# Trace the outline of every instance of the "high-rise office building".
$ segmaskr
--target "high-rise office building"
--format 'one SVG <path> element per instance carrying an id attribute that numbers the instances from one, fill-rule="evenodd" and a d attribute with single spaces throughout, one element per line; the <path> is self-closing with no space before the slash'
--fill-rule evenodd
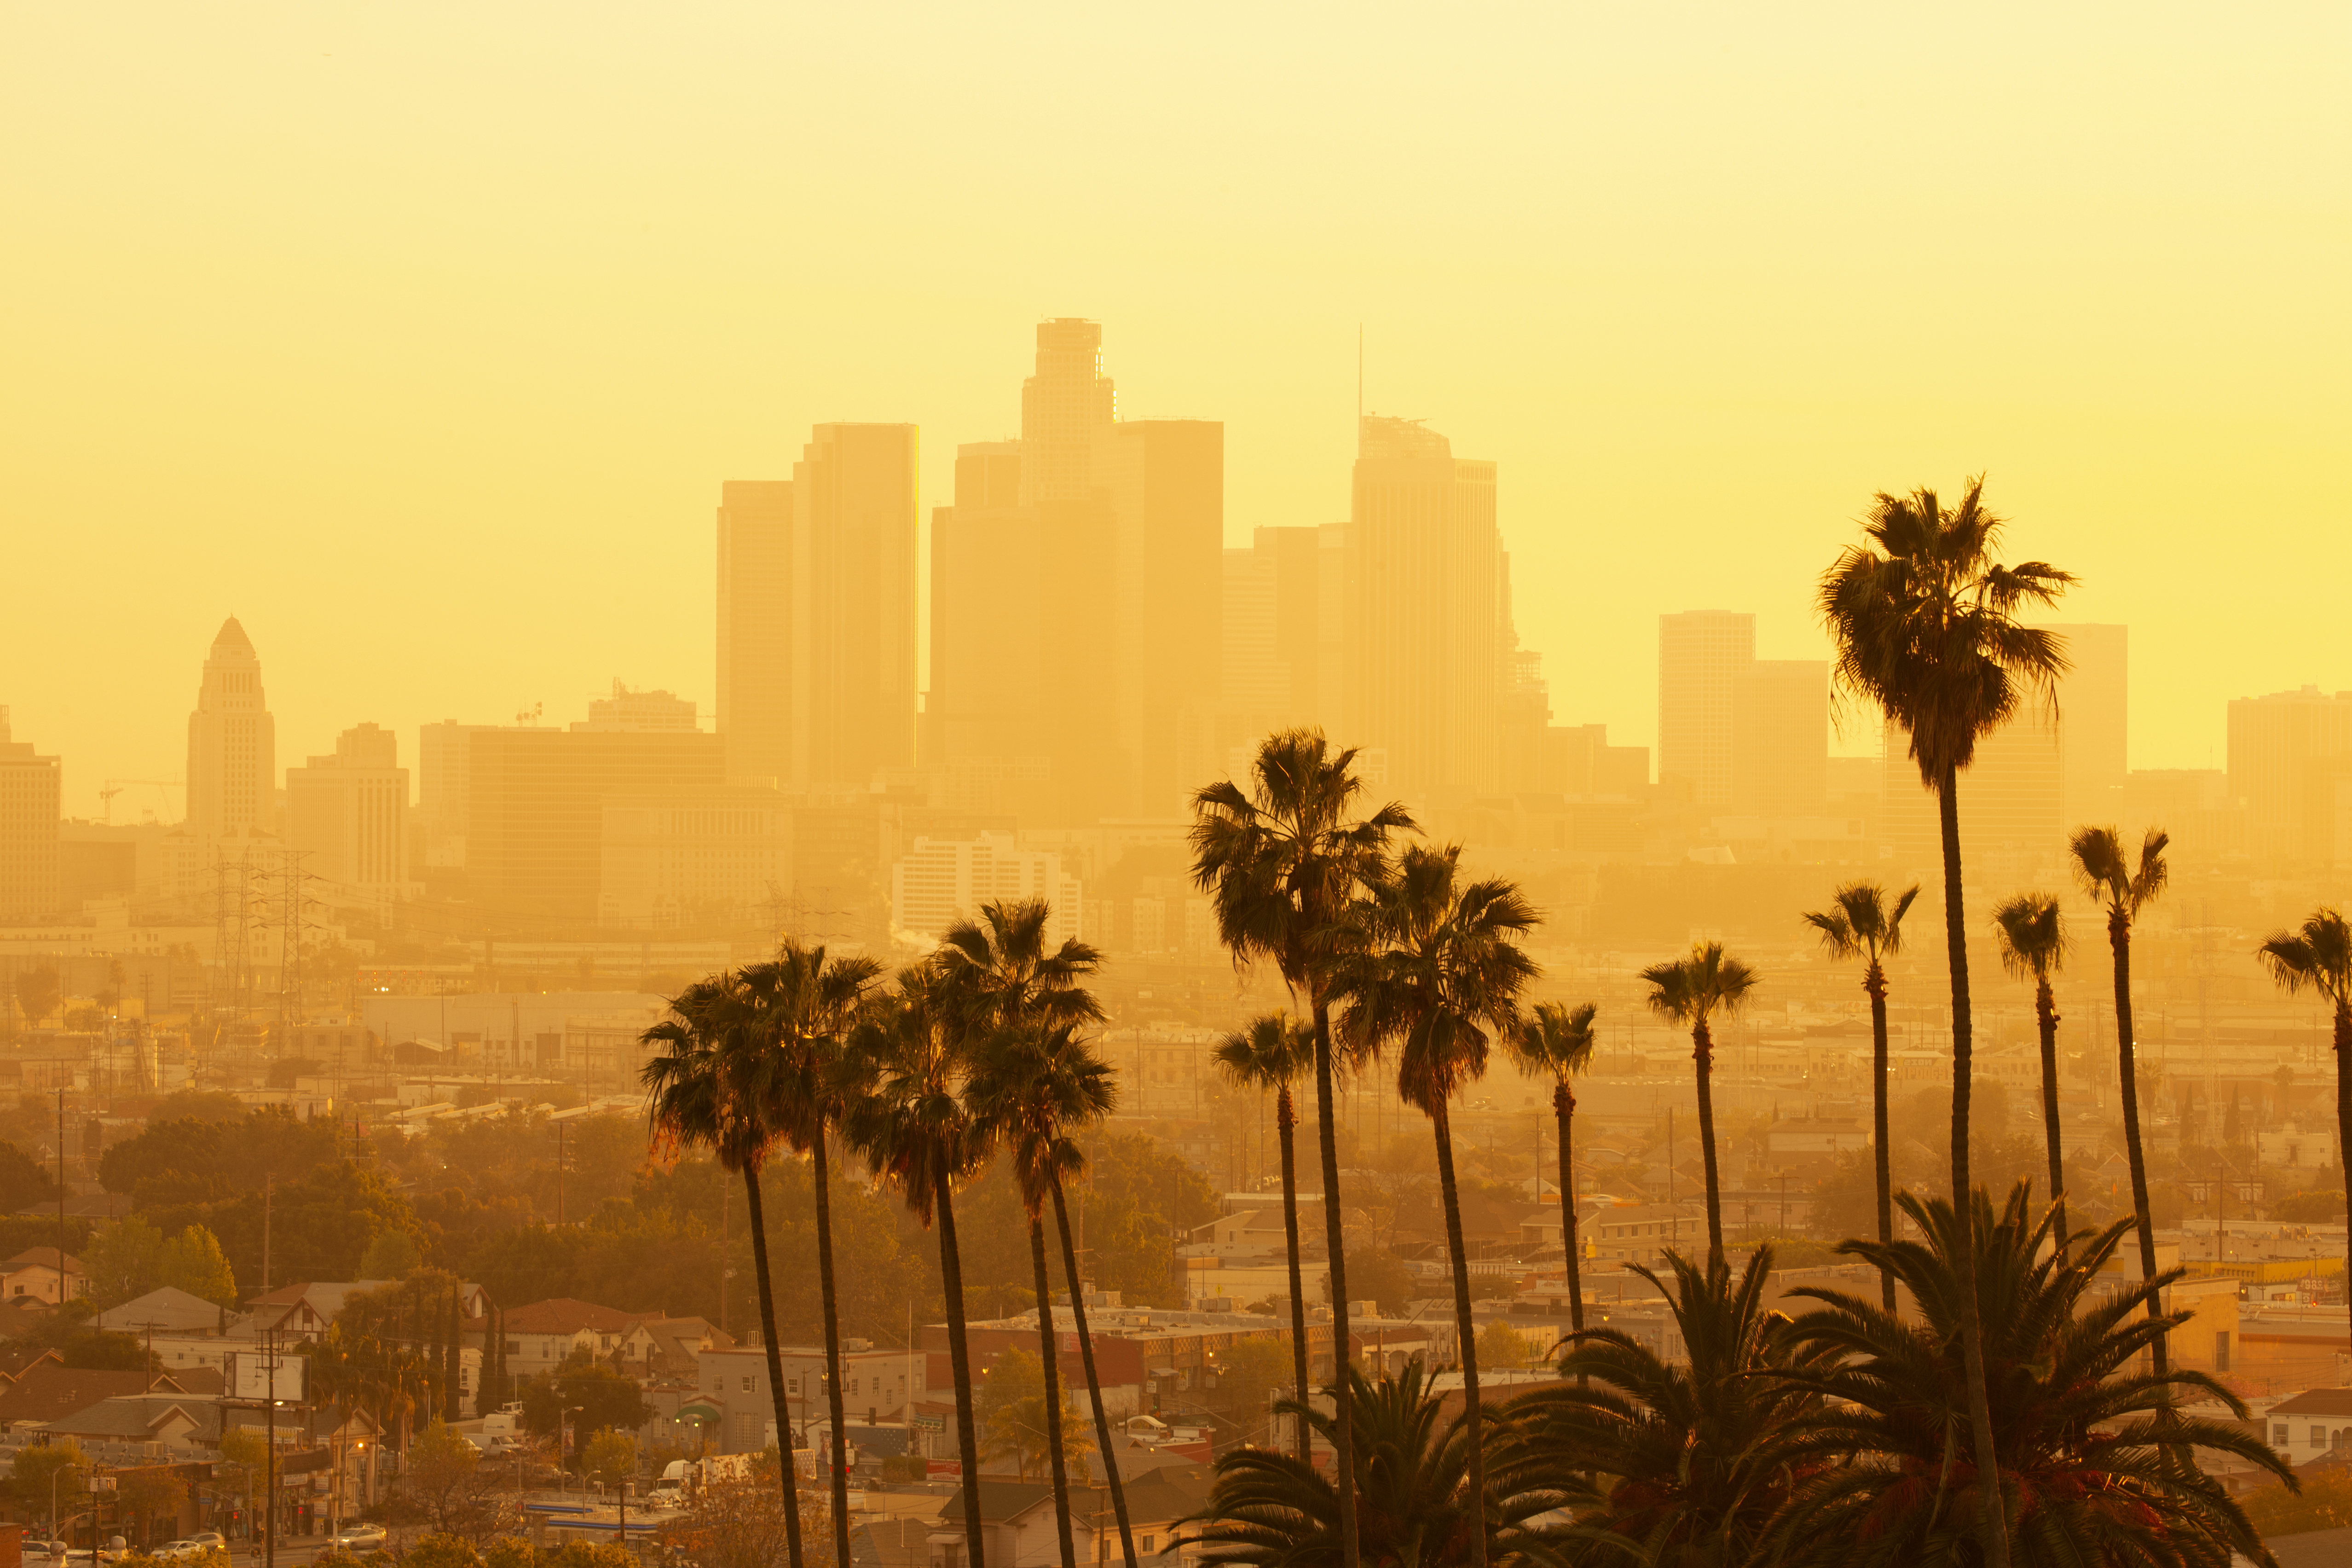
<path id="1" fill-rule="evenodd" d="M 9 708 L 0 705 L 0 921 L 45 919 L 58 911 L 61 894 L 59 853 L 61 772 L 59 757 L 37 754 L 31 743 L 12 739 Z"/>
<path id="2" fill-rule="evenodd" d="M 893 933 L 936 940 L 957 920 L 975 918 L 984 902 L 1040 898 L 1051 905 L 1045 942 L 1049 949 L 1082 936 L 1083 887 L 1078 879 L 1064 874 L 1062 857 L 1055 851 L 1021 850 L 1012 836 L 983 833 L 969 840 L 946 840 L 919 836 L 892 868 L 890 890 Z"/>
<path id="3" fill-rule="evenodd" d="M 467 738 L 467 866 L 472 900 L 488 912 L 584 924 L 599 918 L 605 805 L 612 801 L 656 799 L 719 788 L 724 783 L 724 739 L 697 731 L 526 727 L 476 728 Z"/>
<path id="4" fill-rule="evenodd" d="M 1199 675 L 1201 639 L 1219 646 L 1223 432 L 1218 423 L 1186 420 L 1118 421 L 1112 383 L 1102 372 L 1098 324 L 1062 318 L 1037 326 L 1035 372 L 1024 383 L 1022 438 L 959 447 L 954 505 L 934 510 L 930 680 L 925 721 L 927 764 L 1046 772 L 1037 814 L 1064 821 L 1181 811 L 1184 792 L 1214 766 L 1215 683 Z"/>
<path id="5" fill-rule="evenodd" d="M 793 891 L 793 814 L 781 793 L 772 789 L 737 786 L 645 796 L 607 796 L 602 810 L 598 913 L 600 924 L 642 930 L 698 925 L 761 923 L 772 930 L 783 923 Z"/>
<path id="6" fill-rule="evenodd" d="M 2068 624 L 2050 627 L 2063 636 L 2071 668 L 2058 684 L 2059 737 L 2064 776 L 2064 812 L 2069 826 L 2085 824 L 2116 825 L 2126 814 L 2125 790 L 2128 773 L 2128 627 L 2116 624 Z"/>
<path id="7" fill-rule="evenodd" d="M 1456 798 L 1493 791 L 1499 784 L 1498 704 L 1506 679 L 1507 622 L 1498 612 L 1502 567 L 1493 462 L 1455 458 L 1446 437 L 1412 420 L 1369 416 L 1360 420 L 1348 532 L 1349 574 L 1348 742 L 1387 752 L 1390 789 L 1407 798 Z"/>
<path id="8" fill-rule="evenodd" d="M 1728 810 L 1734 803 L 1734 731 L 1738 683 L 1754 661 L 1754 616 L 1745 613 L 1703 610 L 1660 616 L 1658 693 L 1657 765 L 1661 785 L 1689 790 L 1692 802 L 1703 809 Z"/>
<path id="9" fill-rule="evenodd" d="M 310 757 L 306 764 L 287 769 L 287 840 L 290 847 L 305 854 L 301 870 L 321 881 L 330 905 L 359 902 L 383 909 L 411 892 L 408 823 L 409 774 L 398 763 L 395 735 L 372 722 L 343 731 L 332 754 Z"/>
<path id="10" fill-rule="evenodd" d="M 745 784 L 773 786 L 792 777 L 792 591 L 793 497 L 789 480 L 726 480 L 718 513 L 717 726 L 725 741 L 729 778 Z"/>
<path id="11" fill-rule="evenodd" d="M 1741 814 L 1770 817 L 1813 816 L 1824 811 L 1827 796 L 1828 721 L 1828 666 L 1822 660 L 1753 660 L 1733 678 L 1731 807 Z"/>
<path id="12" fill-rule="evenodd" d="M 187 829 L 199 839 L 214 841 L 271 831 L 276 782 L 274 721 L 267 707 L 257 653 L 241 625 L 232 616 L 224 623 L 205 662 L 196 707 L 188 722 Z"/>
<path id="13" fill-rule="evenodd" d="M 2352 805 L 2352 691 L 2328 693 L 2309 687 L 2229 703 L 2227 754 L 2229 793 L 2245 812 L 2248 846 L 2259 867 L 2275 872 L 2337 860 L 2336 825 Z M 2352 850 L 2352 834 L 2347 834 L 2345 847 Z"/>
<path id="14" fill-rule="evenodd" d="M 2066 847 L 2065 769 L 2060 731 L 2044 708 L 2031 706 L 1977 742 L 1972 762 L 1957 775 L 1956 789 L 1963 858 L 1984 867 L 2053 872 L 2061 868 Z M 1923 872 L 1941 865 L 1939 804 L 1908 753 L 1908 732 L 1890 722 L 1885 726 L 1880 833 L 1900 866 Z"/>
<path id="15" fill-rule="evenodd" d="M 793 481 L 792 714 L 794 784 L 867 787 L 878 771 L 911 768 L 915 762 L 918 697 L 918 430 L 913 425 L 835 423 L 814 426 Z"/>
<path id="16" fill-rule="evenodd" d="M 1224 551 L 1220 714 L 1221 743 L 1229 750 L 1245 749 L 1274 730 L 1302 725 L 1318 726 L 1340 740 L 1346 650 L 1347 524 L 1255 528 L 1251 545 Z"/>

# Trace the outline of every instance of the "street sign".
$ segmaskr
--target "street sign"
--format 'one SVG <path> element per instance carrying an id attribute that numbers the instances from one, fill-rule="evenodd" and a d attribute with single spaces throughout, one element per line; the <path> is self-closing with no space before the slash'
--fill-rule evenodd
<path id="1" fill-rule="evenodd" d="M 945 1428 L 945 1419 L 941 1416 L 916 1414 L 909 1416 L 909 1425 L 916 1428 L 931 1432 L 943 1432 Z"/>

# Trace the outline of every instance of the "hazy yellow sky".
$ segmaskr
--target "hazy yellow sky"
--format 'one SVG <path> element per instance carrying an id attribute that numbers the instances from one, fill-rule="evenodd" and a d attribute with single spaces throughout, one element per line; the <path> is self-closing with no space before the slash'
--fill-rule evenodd
<path id="1" fill-rule="evenodd" d="M 712 698 L 712 516 L 721 479 L 783 475 L 814 420 L 919 422 L 929 504 L 945 499 L 954 443 L 1012 433 L 1036 319 L 1097 317 L 1124 413 L 1213 416 L 1228 425 L 1228 531 L 1343 517 L 1360 321 L 1374 410 L 1428 417 L 1465 455 L 1497 458 L 1524 640 L 1547 652 L 1557 717 L 1651 739 L 1656 614 L 1704 605 L 1754 609 L 1768 656 L 1817 652 L 1807 591 L 1871 492 L 1988 470 L 2016 543 L 2086 578 L 2067 614 L 2134 627 L 2134 765 L 2219 766 L 2226 699 L 2304 683 L 2352 688 L 2347 470 L 2352 13 L 2334 5 L 999 6 L 511 4 L 80 5 L 15 0 L 0 9 L 0 695 L 23 738 L 66 755 L 68 811 L 91 812 L 101 778 L 177 775 L 200 658 L 232 609 L 260 647 L 284 764 L 362 719 L 398 726 L 409 763 L 420 720 L 497 720 L 535 701 L 567 720 L 614 677 Z"/>

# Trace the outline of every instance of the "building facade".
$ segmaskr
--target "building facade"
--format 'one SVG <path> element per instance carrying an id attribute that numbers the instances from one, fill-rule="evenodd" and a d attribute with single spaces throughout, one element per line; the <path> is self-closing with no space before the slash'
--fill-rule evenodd
<path id="1" fill-rule="evenodd" d="M 314 756 L 287 772 L 287 837 L 289 847 L 303 857 L 301 870 L 321 881 L 330 905 L 360 903 L 383 910 L 415 890 L 410 874 L 407 770 L 398 766 L 396 736 L 371 721 L 342 732 L 331 755 Z"/>
<path id="2" fill-rule="evenodd" d="M 223 624 L 205 661 L 196 706 L 188 721 L 186 827 L 205 841 L 224 841 L 272 830 L 276 779 L 274 721 L 267 705 L 257 652 L 241 625 L 233 616 Z"/>
<path id="3" fill-rule="evenodd" d="M 0 705 L 0 922 L 44 919 L 58 910 L 61 899 L 60 847 L 61 765 L 58 757 L 38 755 L 30 743 L 13 740 L 8 708 Z"/>

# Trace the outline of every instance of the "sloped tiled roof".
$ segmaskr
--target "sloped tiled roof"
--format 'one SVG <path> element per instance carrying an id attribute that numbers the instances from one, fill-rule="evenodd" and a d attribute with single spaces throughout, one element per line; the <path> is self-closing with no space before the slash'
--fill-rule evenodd
<path id="1" fill-rule="evenodd" d="M 46 1268 L 54 1271 L 58 1264 L 58 1249 L 55 1247 L 33 1247 L 24 1251 L 0 1264 L 0 1277 L 35 1267 Z M 70 1254 L 66 1254 L 65 1260 L 68 1274 L 74 1276 L 83 1275 L 87 1272 L 81 1260 Z"/>
<path id="2" fill-rule="evenodd" d="M 99 1329 L 115 1331 L 137 1331 L 151 1328 L 158 1330 L 218 1330 L 223 1319 L 223 1310 L 216 1304 L 173 1287 L 164 1286 L 99 1314 L 94 1322 Z"/>
<path id="3" fill-rule="evenodd" d="M 504 1331 L 509 1334 L 575 1334 L 581 1331 L 619 1332 L 640 1321 L 660 1319 L 658 1312 L 629 1312 L 569 1298 L 556 1298 L 515 1308 L 504 1313 Z"/>
<path id="4" fill-rule="evenodd" d="M 45 1363 L 29 1369 L 22 1377 L 0 1391 L 0 1425 L 20 1422 L 51 1423 L 79 1412 L 110 1398 L 143 1394 L 148 1391 L 149 1374 L 137 1371 L 73 1369 Z"/>
<path id="5" fill-rule="evenodd" d="M 2352 1416 L 2352 1388 L 2314 1388 L 2272 1405 L 2268 1414 L 2274 1415 L 2305 1415 L 2336 1416 Z"/>

